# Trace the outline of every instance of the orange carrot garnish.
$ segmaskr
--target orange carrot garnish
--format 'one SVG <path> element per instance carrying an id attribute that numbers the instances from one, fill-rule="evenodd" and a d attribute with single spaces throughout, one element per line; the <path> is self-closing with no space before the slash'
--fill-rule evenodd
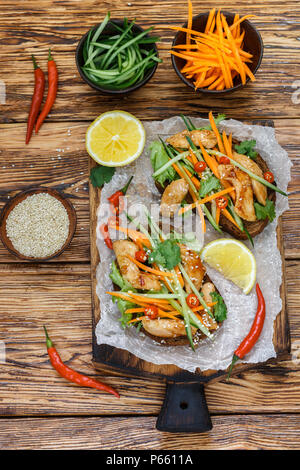
<path id="1" fill-rule="evenodd" d="M 209 13 L 204 32 L 193 29 L 192 14 L 193 10 L 191 0 L 188 0 L 188 16 L 187 27 L 181 27 L 171 26 L 169 28 L 186 33 L 186 40 L 185 44 L 179 44 L 175 45 L 170 53 L 186 61 L 185 66 L 180 70 L 186 77 L 192 80 L 196 89 L 203 88 L 207 88 L 211 90 L 221 90 L 233 87 L 235 77 L 240 76 L 242 83 L 246 84 L 246 78 L 249 77 L 251 81 L 255 81 L 254 75 L 247 64 L 244 62 L 251 62 L 253 55 L 243 49 L 245 32 L 241 27 L 242 22 L 255 15 L 247 15 L 241 18 L 236 13 L 232 25 L 228 25 L 226 18 L 220 11 L 213 8 Z"/>

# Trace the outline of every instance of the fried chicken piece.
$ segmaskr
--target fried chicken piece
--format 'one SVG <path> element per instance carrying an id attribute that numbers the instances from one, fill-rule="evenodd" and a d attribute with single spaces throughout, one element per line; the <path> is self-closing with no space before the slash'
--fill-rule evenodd
<path id="1" fill-rule="evenodd" d="M 180 204 L 186 196 L 190 187 L 183 177 L 182 179 L 178 179 L 172 182 L 166 187 L 162 196 L 161 201 L 160 208 L 162 215 L 166 217 L 174 215 L 177 211 Z"/>
<path id="2" fill-rule="evenodd" d="M 198 146 L 200 141 L 204 147 L 209 149 L 213 148 L 217 144 L 217 140 L 214 132 L 209 130 L 204 129 L 202 130 L 193 130 L 191 131 L 185 130 L 170 137 L 166 141 L 171 145 L 176 148 L 189 148 L 189 144 L 185 136 L 189 136 L 195 145 Z"/>
<path id="3" fill-rule="evenodd" d="M 165 318 L 152 320 L 150 319 L 144 318 L 140 321 L 142 321 L 143 328 L 151 335 L 160 337 L 165 338 L 175 338 L 179 336 L 186 336 L 186 332 L 183 320 L 163 319 Z M 197 329 L 191 326 L 192 336 L 196 333 Z"/>
<path id="4" fill-rule="evenodd" d="M 232 155 L 233 160 L 239 163 L 246 168 L 259 177 L 263 178 L 263 172 L 259 166 L 255 162 L 245 155 L 238 153 L 234 151 Z M 267 197 L 267 188 L 261 183 L 251 178 L 252 188 L 256 197 L 258 202 L 265 206 Z"/>
<path id="5" fill-rule="evenodd" d="M 183 266 L 191 280 L 195 286 L 197 290 L 200 290 L 202 283 L 206 270 L 201 261 L 199 254 L 194 251 L 189 249 L 181 244 L 180 249 L 182 261 Z M 185 289 L 188 294 L 192 292 L 191 288 L 185 280 Z"/>
<path id="6" fill-rule="evenodd" d="M 136 289 L 149 290 L 153 290 L 158 291 L 161 289 L 161 285 L 157 276 L 153 274 L 143 272 L 126 256 L 129 255 L 135 259 L 135 253 L 139 250 L 138 246 L 134 243 L 130 241 L 126 240 L 119 240 L 114 242 L 113 243 L 113 247 L 122 276 Z"/>
<path id="7" fill-rule="evenodd" d="M 233 165 L 229 164 L 227 165 L 218 165 L 218 169 L 221 181 L 227 181 L 234 186 L 236 194 L 235 206 L 235 210 L 238 215 L 243 219 L 249 221 L 256 221 L 256 216 L 254 206 L 253 193 L 251 179 L 246 173 Z"/>

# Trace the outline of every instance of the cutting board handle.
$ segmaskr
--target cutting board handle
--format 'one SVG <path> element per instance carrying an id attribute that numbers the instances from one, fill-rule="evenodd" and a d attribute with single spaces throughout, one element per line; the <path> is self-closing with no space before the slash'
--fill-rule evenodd
<path id="1" fill-rule="evenodd" d="M 212 429 L 212 424 L 206 402 L 204 387 L 201 383 L 197 382 L 188 383 L 168 382 L 167 384 L 166 395 L 161 410 L 157 420 L 156 427 L 159 431 L 170 432 L 188 432 L 203 433 Z"/>

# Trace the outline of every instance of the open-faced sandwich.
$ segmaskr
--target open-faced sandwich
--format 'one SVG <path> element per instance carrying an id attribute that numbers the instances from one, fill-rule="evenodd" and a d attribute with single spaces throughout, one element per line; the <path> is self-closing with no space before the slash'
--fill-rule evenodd
<path id="1" fill-rule="evenodd" d="M 205 216 L 218 233 L 224 231 L 239 239 L 251 239 L 264 230 L 267 224 L 275 218 L 275 205 L 276 191 L 286 196 L 274 183 L 274 176 L 263 159 L 254 149 L 256 140 L 248 140 L 241 142 L 235 140 L 224 131 L 220 133 L 218 125 L 225 115 L 220 115 L 215 119 L 210 111 L 209 116 L 210 125 L 203 128 L 196 128 L 190 119 L 182 116 L 186 129 L 166 139 L 153 142 L 150 147 L 150 157 L 154 171 L 153 176 L 157 186 L 162 195 L 161 204 L 161 213 L 166 216 L 179 215 L 196 207 L 202 220 L 203 231 L 205 231 Z"/>
<path id="2" fill-rule="evenodd" d="M 121 316 L 120 321 L 124 327 L 134 326 L 160 344 L 168 346 L 190 344 L 193 349 L 202 338 L 207 337 L 211 338 L 213 333 L 217 330 L 226 317 L 227 310 L 223 299 L 206 273 L 206 269 L 202 264 L 197 246 L 197 238 L 193 240 L 175 232 L 166 237 L 149 216 L 149 223 L 152 229 L 151 234 L 143 226 L 139 225 L 139 230 L 131 229 L 116 225 L 112 227 L 127 234 L 127 239 L 123 239 L 112 242 L 112 247 L 115 253 L 116 258 L 112 265 L 110 276 L 114 284 L 115 290 L 109 293 L 117 303 Z"/>

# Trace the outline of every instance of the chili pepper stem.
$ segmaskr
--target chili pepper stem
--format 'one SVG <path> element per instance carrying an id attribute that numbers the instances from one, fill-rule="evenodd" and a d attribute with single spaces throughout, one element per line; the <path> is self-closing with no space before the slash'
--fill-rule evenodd
<path id="1" fill-rule="evenodd" d="M 46 341 L 47 349 L 48 349 L 54 346 L 53 345 L 53 344 L 50 338 L 49 338 L 47 330 L 45 325 L 43 325 L 43 326 L 45 333 L 46 337 Z"/>
<path id="2" fill-rule="evenodd" d="M 53 59 L 51 53 L 51 48 L 49 48 L 48 57 L 48 61 L 52 61 Z"/>
<path id="3" fill-rule="evenodd" d="M 34 69 L 35 71 L 38 67 L 39 69 L 39 67 L 33 54 L 32 53 L 32 57 L 31 55 L 34 67 Z"/>
<path id="4" fill-rule="evenodd" d="M 121 191 L 125 196 L 126 194 L 126 193 L 131 182 L 133 178 L 133 177 L 132 175 L 126 184 L 121 190 Z"/>
<path id="5" fill-rule="evenodd" d="M 229 368 L 227 378 L 226 380 L 228 381 L 230 377 L 232 371 L 235 364 L 240 358 L 236 355 L 234 353 L 231 364 Z"/>

